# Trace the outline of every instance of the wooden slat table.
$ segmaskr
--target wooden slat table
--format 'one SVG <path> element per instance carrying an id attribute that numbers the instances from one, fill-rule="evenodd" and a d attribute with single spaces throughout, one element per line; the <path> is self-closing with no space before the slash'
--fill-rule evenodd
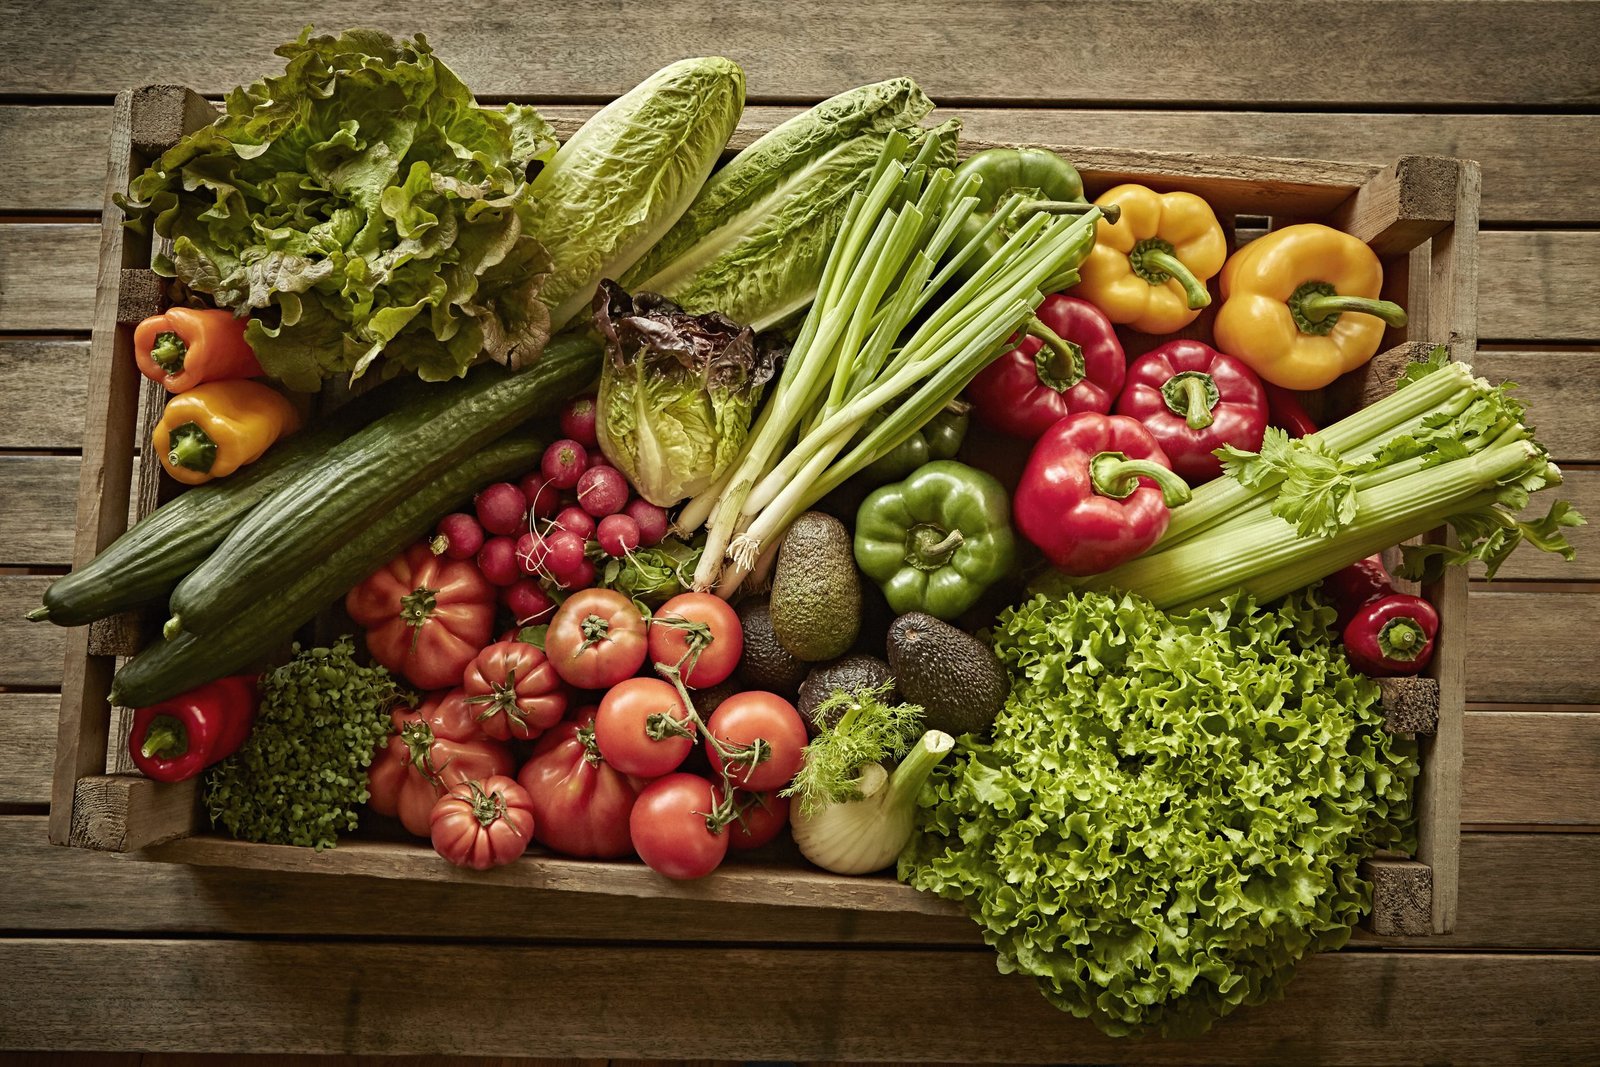
<path id="1" fill-rule="evenodd" d="M 91 0 L 57 4 L 0 1 L 0 678 L 0 1049 L 104 1050 L 90 1060 L 61 1052 L 52 1062 L 163 1065 L 197 1062 L 170 1052 L 408 1054 L 627 1058 L 1003 1060 L 1144 1063 L 1593 1062 L 1592 1006 L 1600 986 L 1600 686 L 1600 532 L 1580 529 L 1576 565 L 1518 554 L 1493 586 L 1473 584 L 1459 922 L 1455 935 L 1397 943 L 1367 939 L 1307 965 L 1282 1003 L 1241 1012 L 1198 1042 L 1115 1042 L 1048 1008 L 1026 980 L 998 975 L 973 925 L 953 918 L 631 900 L 194 868 L 48 846 L 45 827 L 61 636 L 19 619 L 70 556 L 106 134 L 113 93 L 130 85 L 172 80 L 211 94 L 277 69 L 270 50 L 308 22 L 422 32 L 483 99 L 534 101 L 564 132 L 656 67 L 683 55 L 719 51 L 747 68 L 751 127 L 854 84 L 905 73 L 966 122 L 969 137 L 1383 161 L 1405 152 L 1456 154 L 1483 163 L 1478 369 L 1517 380 L 1579 506 L 1600 521 L 1600 209 L 1590 171 L 1600 112 L 1600 2 L 1551 0 L 1340 5 L 1241 0 L 1060 5 L 888 0 L 501 5 L 482 0 L 431 6 L 344 1 L 146 6 Z"/>

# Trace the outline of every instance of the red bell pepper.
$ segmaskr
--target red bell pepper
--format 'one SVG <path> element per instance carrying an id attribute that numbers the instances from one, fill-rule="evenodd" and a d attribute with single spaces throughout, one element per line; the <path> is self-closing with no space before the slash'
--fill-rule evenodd
<path id="1" fill-rule="evenodd" d="M 1439 625 L 1439 617 L 1434 607 L 1421 597 L 1404 594 L 1393 594 L 1370 602 L 1360 608 L 1345 629 L 1343 636 L 1348 657 L 1357 670 L 1374 677 L 1413 675 L 1423 670 L 1431 658 Z"/>
<path id="2" fill-rule="evenodd" d="M 398 816 L 407 830 L 420 837 L 429 837 L 430 815 L 438 799 L 464 780 L 513 775 L 516 766 L 508 744 L 487 739 L 478 720 L 479 708 L 468 701 L 464 690 L 433 694 L 418 710 L 399 709 L 393 713 L 393 732 L 378 750 L 368 771 L 369 806 L 380 814 Z"/>
<path id="3" fill-rule="evenodd" d="M 128 738 L 129 752 L 134 763 L 146 777 L 165 783 L 191 779 L 207 767 L 228 757 L 240 748 L 252 729 L 257 703 L 256 677 L 252 675 L 224 677 L 166 701 L 136 710 Z"/>
<path id="4" fill-rule="evenodd" d="M 1076 412 L 1109 412 L 1125 378 L 1126 358 L 1111 321 L 1098 308 L 1084 300 L 1059 294 L 1046 297 L 1021 343 L 984 368 L 965 390 L 979 420 L 997 431 L 1028 440 L 1034 440 L 1059 419 Z"/>
<path id="5" fill-rule="evenodd" d="M 1374 600 L 1393 594 L 1395 591 L 1380 556 L 1375 554 L 1341 569 L 1323 580 L 1321 587 L 1322 594 L 1338 612 L 1338 626 L 1341 633 L 1359 609 Z"/>
<path id="6" fill-rule="evenodd" d="M 1195 340 L 1181 339 L 1162 344 L 1129 365 L 1126 384 L 1116 406 L 1117 413 L 1139 420 L 1169 458 L 1172 468 L 1194 486 L 1221 476 L 1222 468 L 1213 451 L 1227 444 L 1250 452 L 1260 451 L 1268 419 L 1267 401 L 1260 380 L 1242 361 Z"/>
<path id="7" fill-rule="evenodd" d="M 1284 430 L 1291 438 L 1300 438 L 1318 432 L 1319 427 L 1305 410 L 1295 392 L 1269 382 L 1262 382 L 1267 398 L 1270 424 Z"/>
<path id="8" fill-rule="evenodd" d="M 1170 519 L 1169 508 L 1190 499 L 1190 488 L 1170 468 L 1163 450 L 1139 421 L 1122 416 L 1082 412 L 1056 422 L 1035 444 L 1012 500 L 1016 527 L 1060 570 L 1075 577 L 1100 573 L 1147 551 L 1164 533 Z"/>

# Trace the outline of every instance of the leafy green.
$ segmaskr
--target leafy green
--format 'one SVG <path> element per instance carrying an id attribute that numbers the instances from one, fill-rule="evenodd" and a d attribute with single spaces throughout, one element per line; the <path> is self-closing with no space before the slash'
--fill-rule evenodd
<path id="1" fill-rule="evenodd" d="M 481 109 L 458 77 L 434 57 L 423 36 L 402 43 L 374 30 L 315 37 L 308 30 L 276 51 L 287 60 L 284 75 L 232 91 L 217 122 L 186 137 L 131 182 L 128 197 L 118 197 L 132 224 L 173 240 L 172 255 L 155 259 L 156 270 L 252 318 L 246 335 L 267 373 L 295 389 L 311 390 L 338 373 L 358 377 L 382 357 L 385 375 L 404 369 L 432 381 L 459 376 L 482 354 L 515 367 L 537 355 L 549 333 L 548 313 L 535 297 L 550 266 L 545 250 L 530 233 L 528 165 L 551 157 L 557 145 L 548 124 L 529 106 Z"/>
<path id="2" fill-rule="evenodd" d="M 1033 598 L 1000 616 L 994 644 L 1014 683 L 989 743 L 967 737 L 923 794 L 920 830 L 901 859 L 900 876 L 915 887 L 964 902 L 999 956 L 999 970 L 1032 975 L 1049 1001 L 1113 1034 L 1198 1032 L 1242 1004 L 1258 1004 L 1278 994 L 1305 954 L 1342 945 L 1371 900 L 1357 864 L 1376 849 L 1409 849 L 1413 843 L 1412 779 L 1417 775 L 1416 744 L 1383 730 L 1377 684 L 1354 672 L 1328 633 L 1334 611 L 1300 595 L 1271 610 L 1234 596 L 1212 608 L 1169 617 L 1139 597 L 1090 594 Z"/>
<path id="3" fill-rule="evenodd" d="M 383 667 L 357 664 L 352 639 L 345 635 L 330 648 L 302 649 L 296 644 L 292 660 L 261 677 L 260 702 L 252 733 L 239 751 L 207 772 L 204 798 L 213 822 L 241 840 L 323 848 L 335 846 L 337 835 L 357 828 L 357 807 L 368 799 L 366 769 L 390 727 L 390 715 L 401 690 Z"/>
<path id="4" fill-rule="evenodd" d="M 691 590 L 693 573 L 699 561 L 702 545 L 699 541 L 689 544 L 673 538 L 668 538 L 653 546 L 636 548 L 620 558 L 609 556 L 595 544 L 590 557 L 600 568 L 596 583 L 605 588 L 613 589 L 649 606 L 656 606 L 681 593 Z"/>
<path id="5" fill-rule="evenodd" d="M 834 690 L 810 715 L 820 726 L 817 736 L 805 747 L 802 765 L 791 784 L 782 791 L 783 796 L 798 797 L 803 811 L 811 815 L 829 805 L 860 798 L 857 772 L 863 765 L 901 759 L 922 733 L 923 707 L 912 703 L 888 704 L 884 699 L 894 687 L 892 679 L 870 689 Z"/>
<path id="6" fill-rule="evenodd" d="M 911 79 L 898 78 L 844 92 L 783 123 L 751 144 L 712 177 L 676 225 L 621 280 L 630 291 L 660 292 L 693 313 L 716 311 L 758 330 L 768 329 L 805 307 L 814 297 L 829 251 L 855 192 L 865 187 L 889 134 L 898 130 L 938 141 L 936 164 L 954 166 L 958 124 L 951 122 L 932 131 L 915 131 L 916 123 L 933 109 L 933 104 Z"/>
<path id="7" fill-rule="evenodd" d="M 620 277 L 672 227 L 701 189 L 742 114 L 745 84 L 743 70 L 730 59 L 713 57 L 682 60 L 665 67 L 591 117 L 561 148 L 533 182 L 534 206 L 530 232 L 549 249 L 555 266 L 540 294 L 558 331 L 586 309 L 601 279 Z"/>
<path id="8" fill-rule="evenodd" d="M 689 315 L 664 298 L 645 293 L 635 299 L 610 282 L 603 283 L 595 298 L 595 324 L 607 347 L 597 403 L 597 435 L 604 453 L 647 501 L 665 507 L 710 487 L 741 451 L 764 384 L 774 373 L 776 354 L 771 345 L 757 342 L 752 330 L 717 314 Z"/>

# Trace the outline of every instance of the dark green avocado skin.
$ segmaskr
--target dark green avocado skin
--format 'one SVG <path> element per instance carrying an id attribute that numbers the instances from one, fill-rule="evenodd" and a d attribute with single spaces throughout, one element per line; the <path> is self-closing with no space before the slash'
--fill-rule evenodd
<path id="1" fill-rule="evenodd" d="M 918 612 L 901 615 L 890 625 L 887 642 L 888 662 L 893 673 L 900 700 L 922 705 L 927 729 L 938 729 L 958 737 L 966 733 L 983 734 L 991 727 L 1009 692 L 1009 680 L 1004 668 L 990 649 L 975 637 L 928 614 Z"/>

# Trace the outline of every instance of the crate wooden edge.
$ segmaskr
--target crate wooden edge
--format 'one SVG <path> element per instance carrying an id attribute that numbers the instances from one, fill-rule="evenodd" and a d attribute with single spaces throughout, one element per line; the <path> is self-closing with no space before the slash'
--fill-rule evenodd
<path id="1" fill-rule="evenodd" d="M 1126 180 L 1196 191 L 1226 212 L 1322 216 L 1368 242 L 1384 256 L 1409 252 L 1406 288 L 1422 307 L 1403 336 L 1408 340 L 1451 343 L 1459 359 L 1471 354 L 1476 273 L 1477 164 L 1443 157 L 1406 156 L 1389 165 L 1047 145 L 1076 161 L 1091 191 Z M 304 850 L 187 836 L 199 828 L 193 789 L 157 789 L 132 776 L 104 774 L 110 710 L 105 704 L 114 658 L 93 647 L 85 628 L 68 639 L 50 824 L 52 842 L 119 851 L 147 849 L 157 858 L 200 864 L 412 878 L 470 880 L 412 846 L 353 841 L 307 865 Z M 107 180 L 85 443 L 74 565 L 84 563 L 124 528 L 139 385 L 127 355 L 134 303 L 149 306 L 148 242 L 128 241 L 112 199 L 147 157 L 215 116 L 211 105 L 182 86 L 151 86 L 118 94 Z M 539 856 L 500 876 L 515 883 L 593 892 L 885 910 L 948 910 L 946 904 L 885 879 L 852 879 L 795 869 L 743 868 L 685 889 L 635 864 L 597 864 Z M 1382 862 L 1427 868 L 1433 931 L 1446 934 L 1454 925 L 1458 856 L 1466 575 L 1454 574 L 1433 592 L 1446 619 L 1431 673 L 1440 688 L 1437 734 L 1424 742 L 1425 770 L 1419 803 L 1422 837 L 1417 858 Z M 1415 932 L 1416 876 L 1403 885 L 1413 901 L 1403 932 Z M 989 146 L 986 142 L 966 141 L 963 155 Z M 1375 894 L 1400 880 L 1374 878 Z"/>

